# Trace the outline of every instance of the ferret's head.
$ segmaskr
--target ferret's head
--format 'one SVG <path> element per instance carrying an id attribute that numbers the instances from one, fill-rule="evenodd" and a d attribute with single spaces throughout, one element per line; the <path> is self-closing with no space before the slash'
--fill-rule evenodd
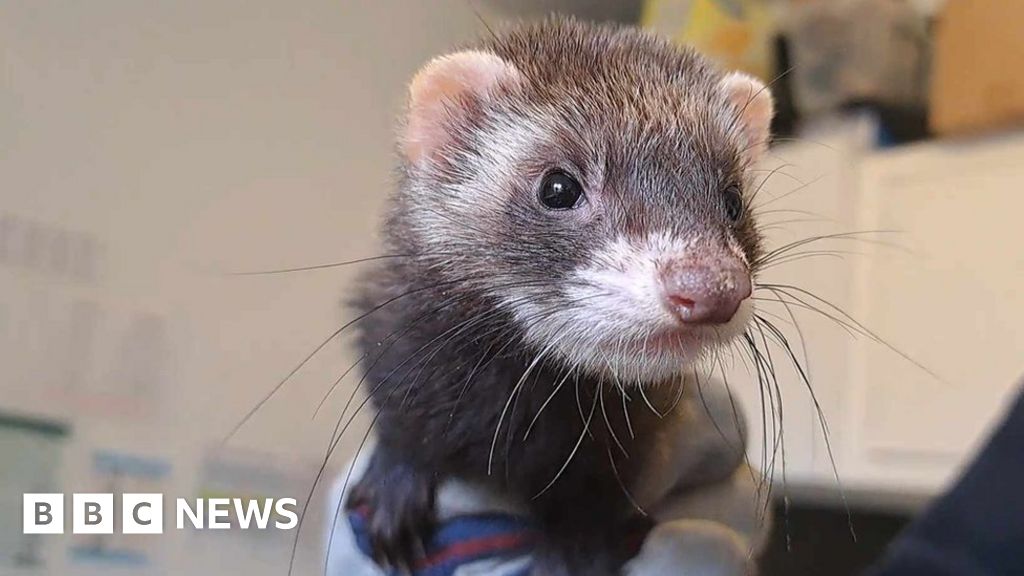
<path id="1" fill-rule="evenodd" d="M 773 104 L 767 88 L 759 81 L 740 73 L 724 74 L 695 52 L 635 29 L 591 26 L 574 21 L 553 20 L 512 30 L 477 47 L 437 58 L 426 65 L 411 82 L 408 111 L 400 142 L 404 173 L 393 222 L 400 222 L 402 243 L 460 290 L 487 297 L 509 313 L 519 334 L 537 352 L 592 373 L 613 375 L 632 382 L 655 382 L 680 374 L 707 351 L 741 333 L 751 316 L 752 267 L 759 255 L 759 235 L 747 205 L 753 192 L 750 168 L 767 147 Z"/>

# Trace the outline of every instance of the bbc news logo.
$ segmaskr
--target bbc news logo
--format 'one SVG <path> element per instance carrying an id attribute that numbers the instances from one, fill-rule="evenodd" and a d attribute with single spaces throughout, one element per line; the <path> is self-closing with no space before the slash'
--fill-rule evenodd
<path id="1" fill-rule="evenodd" d="M 276 499 L 211 498 L 190 500 L 178 497 L 174 506 L 176 530 L 182 530 L 187 527 L 204 530 L 248 529 L 252 528 L 289 530 L 298 526 L 297 501 L 291 498 Z M 74 493 L 71 499 L 72 506 L 70 511 L 72 534 L 114 534 L 116 514 L 114 494 L 105 493 Z M 120 532 L 124 534 L 162 534 L 164 530 L 164 495 L 151 493 L 139 494 L 124 493 L 120 501 Z M 65 494 L 52 494 L 23 494 L 23 533 L 28 534 L 63 534 L 65 529 Z"/>

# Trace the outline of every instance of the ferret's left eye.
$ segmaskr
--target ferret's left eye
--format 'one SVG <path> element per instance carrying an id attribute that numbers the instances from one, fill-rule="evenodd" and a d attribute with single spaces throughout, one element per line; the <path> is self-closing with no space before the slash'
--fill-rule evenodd
<path id="1" fill-rule="evenodd" d="M 741 191 L 738 185 L 730 185 L 725 190 L 725 203 L 726 213 L 729 219 L 734 222 L 738 221 L 743 214 L 744 205 Z"/>
<path id="2" fill-rule="evenodd" d="M 559 170 L 549 173 L 542 181 L 539 193 L 539 198 L 542 204 L 551 210 L 565 210 L 574 208 L 580 203 L 583 193 L 581 184 L 574 178 L 563 171 Z"/>

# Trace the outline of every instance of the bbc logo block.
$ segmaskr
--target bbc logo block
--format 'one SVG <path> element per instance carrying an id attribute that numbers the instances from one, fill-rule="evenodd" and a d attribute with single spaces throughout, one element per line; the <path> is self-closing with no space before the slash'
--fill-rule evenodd
<path id="1" fill-rule="evenodd" d="M 126 534 L 161 534 L 163 530 L 163 498 L 161 494 L 124 494 L 122 501 L 122 531 Z"/>
<path id="2" fill-rule="evenodd" d="M 76 534 L 114 534 L 114 518 L 113 514 L 114 502 L 113 494 L 103 494 L 91 493 L 81 494 L 77 493 L 72 495 L 72 532 Z"/>
<path id="3" fill-rule="evenodd" d="M 63 514 L 64 494 L 24 494 L 23 521 L 23 533 L 28 534 L 62 534 L 64 530 L 64 518 Z"/>
<path id="4" fill-rule="evenodd" d="M 71 515 L 72 534 L 113 534 L 115 530 L 115 502 L 113 494 L 93 493 L 74 493 L 71 499 Z M 163 496 L 159 494 L 134 494 L 124 493 L 121 499 L 121 532 L 125 534 L 163 534 Z M 64 494 L 23 494 L 23 534 L 63 534 L 65 529 Z"/>
<path id="5" fill-rule="evenodd" d="M 23 494 L 23 533 L 28 534 L 64 534 L 66 516 L 70 516 L 73 534 L 112 534 L 117 530 L 124 534 L 162 534 L 164 530 L 164 495 L 156 493 L 123 493 L 118 503 L 113 494 L 93 493 L 76 493 L 71 495 L 71 507 L 65 515 L 65 495 L 61 494 Z M 291 530 L 298 526 L 299 517 L 296 498 L 200 498 L 192 500 L 178 497 L 173 503 L 171 517 L 176 519 L 175 529 L 180 530 L 190 527 L 197 530 L 251 529 L 262 530 L 268 529 Z"/>

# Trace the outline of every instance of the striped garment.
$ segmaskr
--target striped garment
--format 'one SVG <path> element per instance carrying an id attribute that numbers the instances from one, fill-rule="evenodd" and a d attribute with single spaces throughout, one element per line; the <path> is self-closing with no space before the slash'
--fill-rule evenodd
<path id="1" fill-rule="evenodd" d="M 530 555 L 539 537 L 537 529 L 529 520 L 512 514 L 498 513 L 478 513 L 457 516 L 449 519 L 442 524 L 427 545 L 425 558 L 413 567 L 412 576 L 461 576 L 467 574 L 499 574 L 503 576 L 525 576 L 529 568 Z M 366 527 L 369 511 L 366 507 L 349 512 L 348 518 L 357 546 L 364 555 L 370 556 L 370 545 Z M 632 556 L 636 554 L 651 526 L 649 522 L 639 521 L 630 528 L 625 541 Z M 398 576 L 398 571 L 392 571 L 393 576 Z"/>
<path id="2" fill-rule="evenodd" d="M 676 576 L 682 574 L 708 576 L 746 576 L 752 573 L 752 564 L 764 542 L 769 522 L 761 513 L 765 506 L 753 481 L 754 473 L 742 464 L 737 447 L 743 447 L 742 426 L 738 425 L 731 439 L 722 423 L 735 422 L 729 396 L 705 389 L 704 398 L 684 396 L 678 431 L 680 441 L 664 454 L 665 488 L 663 497 L 647 510 L 653 521 L 629 530 L 622 540 L 634 557 L 623 569 L 624 576 Z M 528 576 L 531 566 L 531 556 L 539 537 L 536 526 L 523 516 L 523 512 L 484 488 L 451 478 L 440 485 L 436 501 L 438 526 L 427 546 L 425 558 L 414 568 L 414 576 Z M 338 518 L 338 524 L 333 526 L 334 513 L 344 499 L 346 487 L 360 478 L 374 447 L 367 445 L 348 471 L 337 477 L 327 502 L 328 572 L 329 576 L 392 576 L 398 573 L 378 567 L 370 558 L 367 530 L 368 509 L 358 509 Z"/>
<path id="3" fill-rule="evenodd" d="M 491 574 L 506 576 L 524 576 L 528 573 L 530 553 L 536 540 L 536 529 L 526 520 L 509 514 L 491 513 L 482 513 L 455 517 L 442 524 L 427 545 L 426 556 L 414 567 L 413 576 L 461 576 L 465 574 L 480 574 L 482 565 L 486 564 Z M 366 556 L 370 554 L 369 538 L 366 529 L 367 509 L 361 509 L 349 513 L 349 522 L 359 548 Z M 388 574 L 397 576 L 400 572 L 394 571 Z"/>

